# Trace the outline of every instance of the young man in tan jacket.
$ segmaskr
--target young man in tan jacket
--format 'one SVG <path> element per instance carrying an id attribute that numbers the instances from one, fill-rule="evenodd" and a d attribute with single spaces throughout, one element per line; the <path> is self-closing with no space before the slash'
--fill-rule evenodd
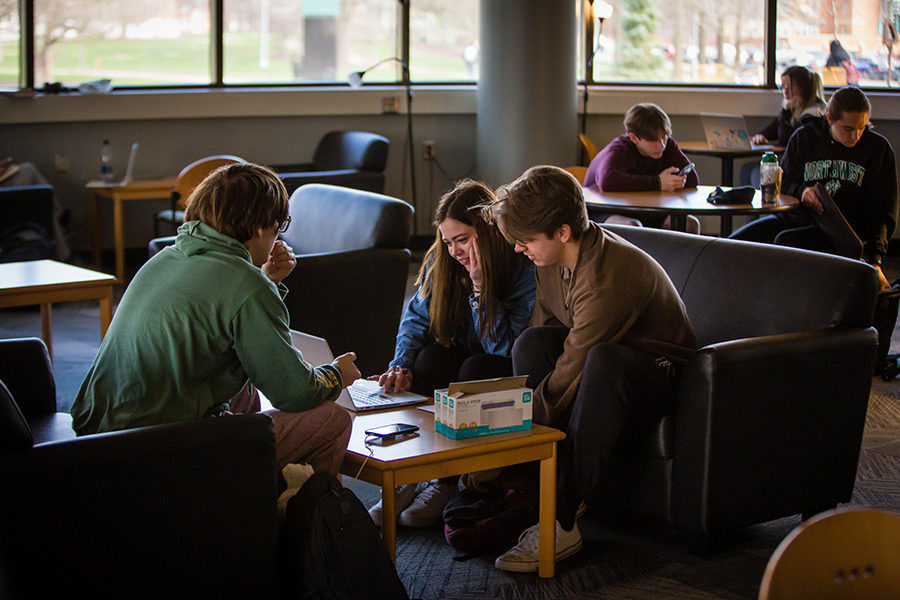
<path id="1" fill-rule="evenodd" d="M 595 491 L 604 468 L 627 422 L 663 413 L 672 406 L 680 368 L 696 350 L 696 340 L 682 301 L 665 271 L 646 252 L 588 220 L 580 185 L 572 176 L 555 166 L 532 167 L 516 181 L 499 189 L 492 210 L 504 235 L 535 264 L 537 289 L 531 325 L 518 339 L 513 350 L 514 373 L 529 376 L 528 385 L 534 389 L 534 422 L 562 429 L 567 435 L 559 454 L 556 554 L 557 561 L 579 551 L 583 542 L 574 519 L 580 503 Z M 523 535 L 518 545 L 495 561 L 498 568 L 514 571 L 537 571 L 539 528 L 535 525 Z"/>

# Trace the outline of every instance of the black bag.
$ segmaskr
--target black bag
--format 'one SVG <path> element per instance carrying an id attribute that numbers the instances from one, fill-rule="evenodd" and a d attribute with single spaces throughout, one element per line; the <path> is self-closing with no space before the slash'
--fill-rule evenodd
<path id="1" fill-rule="evenodd" d="M 285 526 L 280 539 L 280 579 L 283 592 L 292 598 L 323 600 L 339 599 L 344 600 L 408 600 L 408 595 L 384 546 L 375 524 L 362 503 L 351 490 L 343 487 L 334 476 L 327 472 L 315 472 L 287 503 Z"/>
<path id="2" fill-rule="evenodd" d="M 50 259 L 56 259 L 56 250 L 55 243 L 52 238 L 43 227 L 32 222 L 24 222 L 13 226 L 0 233 L 0 263 Z"/>
<path id="3" fill-rule="evenodd" d="M 881 291 L 877 298 L 873 324 L 878 333 L 878 347 L 875 364 L 874 375 L 880 376 L 887 382 L 900 374 L 900 358 L 896 355 L 888 356 L 891 340 L 900 310 L 900 280 L 897 280 L 891 287 Z"/>
<path id="4" fill-rule="evenodd" d="M 524 530 L 538 522 L 539 512 L 539 487 L 533 477 L 507 468 L 501 477 L 489 483 L 490 490 L 482 491 L 466 488 L 458 492 L 448 503 L 443 511 L 445 538 L 450 546 L 465 555 L 462 559 L 488 553 L 502 553 L 517 544 L 519 536 Z"/>

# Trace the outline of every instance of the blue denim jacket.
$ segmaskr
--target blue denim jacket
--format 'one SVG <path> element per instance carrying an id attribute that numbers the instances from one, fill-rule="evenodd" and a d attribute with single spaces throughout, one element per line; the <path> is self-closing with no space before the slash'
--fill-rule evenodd
<path id="1" fill-rule="evenodd" d="M 470 349 L 474 353 L 482 350 L 486 353 L 509 357 L 516 339 L 529 325 L 534 306 L 536 284 L 533 265 L 527 258 L 521 257 L 514 273 L 511 288 L 507 297 L 501 300 L 499 309 L 496 314 L 496 324 L 493 334 L 496 341 L 489 338 L 482 343 L 477 308 L 470 296 L 470 303 L 472 320 L 468 322 L 464 331 L 460 331 L 453 339 L 454 343 Z M 410 301 L 399 328 L 394 359 L 389 365 L 411 368 L 420 349 L 430 342 L 429 326 L 430 322 L 430 297 L 423 300 L 417 292 Z"/>

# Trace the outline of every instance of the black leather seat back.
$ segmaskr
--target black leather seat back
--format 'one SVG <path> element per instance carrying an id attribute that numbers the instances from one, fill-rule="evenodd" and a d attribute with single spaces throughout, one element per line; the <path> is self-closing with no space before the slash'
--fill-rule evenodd
<path id="1" fill-rule="evenodd" d="M 382 136 L 373 133 L 356 131 L 333 131 L 325 135 L 318 144 L 313 158 L 313 162 L 317 171 L 327 171 L 351 169 L 382 172 L 385 168 L 388 154 L 389 141 Z"/>
<path id="2" fill-rule="evenodd" d="M 617 233 L 645 250 L 659 262 L 667 272 L 681 295 L 698 340 L 699 347 L 723 341 L 836 327 L 866 327 L 871 326 L 874 308 L 861 300 L 870 297 L 869 289 L 875 284 L 870 268 L 860 262 L 814 252 L 726 239 L 703 237 L 644 228 L 609 226 Z"/>
<path id="3" fill-rule="evenodd" d="M 322 184 L 308 184 L 297 189 L 293 194 L 290 201 L 291 226 L 281 237 L 294 249 L 295 254 L 312 254 L 348 251 L 372 248 L 406 248 L 412 229 L 413 209 L 405 202 L 375 193 Z"/>

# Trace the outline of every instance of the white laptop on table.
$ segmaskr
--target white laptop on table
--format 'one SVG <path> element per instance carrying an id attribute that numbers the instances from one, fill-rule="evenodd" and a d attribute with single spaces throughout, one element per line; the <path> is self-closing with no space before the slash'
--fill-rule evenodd
<path id="1" fill-rule="evenodd" d="M 711 149 L 740 150 L 774 150 L 774 146 L 767 144 L 753 144 L 743 116 L 741 115 L 710 113 L 701 113 L 701 118 L 707 142 Z"/>
<path id="2" fill-rule="evenodd" d="M 350 386 L 342 391 L 337 400 L 338 404 L 350 410 L 357 412 L 397 407 L 430 401 L 429 397 L 407 392 L 397 393 L 386 393 L 376 381 L 369 381 L 365 379 L 358 379 Z M 302 353 L 304 360 L 316 366 L 333 362 L 334 357 L 326 340 L 322 338 L 291 330 L 292 344 Z"/>
<path id="3" fill-rule="evenodd" d="M 85 185 L 89 188 L 105 188 L 122 187 L 128 185 L 133 179 L 133 173 L 136 155 L 139 144 L 135 141 L 132 145 L 125 175 L 122 179 L 109 181 L 101 180 L 94 180 L 90 181 Z"/>

